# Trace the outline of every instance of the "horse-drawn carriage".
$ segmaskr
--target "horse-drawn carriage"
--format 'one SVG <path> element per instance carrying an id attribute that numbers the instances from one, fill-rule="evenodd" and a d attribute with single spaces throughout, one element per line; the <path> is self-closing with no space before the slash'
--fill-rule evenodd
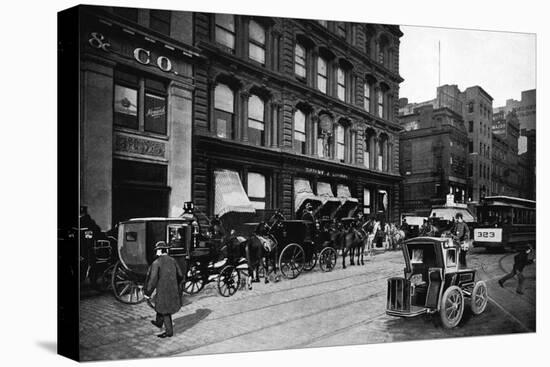
<path id="1" fill-rule="evenodd" d="M 467 267 L 465 263 L 460 262 L 459 252 L 461 251 L 460 246 L 450 238 L 418 237 L 404 242 L 402 249 L 405 261 L 404 277 L 396 277 L 388 279 L 387 307 L 386 312 L 389 316 L 412 317 L 423 314 L 439 313 L 442 324 L 448 328 L 456 327 L 462 318 L 467 298 L 473 315 L 481 314 L 486 308 L 488 300 L 488 293 L 485 281 L 475 280 L 476 271 Z"/>
<path id="2" fill-rule="evenodd" d="M 145 301 L 143 289 L 149 267 L 155 257 L 154 247 L 160 240 L 169 245 L 169 255 L 175 258 L 184 275 L 184 279 L 180 286 L 183 291 L 190 294 L 199 292 L 208 282 L 216 281 L 219 293 L 223 296 L 230 296 L 234 294 L 240 285 L 240 269 L 246 266 L 238 259 L 231 261 L 221 256 L 222 252 L 218 242 L 212 241 L 201 232 L 198 222 L 193 217 L 183 217 L 179 218 L 140 218 L 132 219 L 120 223 L 118 230 L 118 249 L 119 259 L 114 268 L 112 276 L 112 287 L 116 299 L 124 303 L 135 304 Z"/>

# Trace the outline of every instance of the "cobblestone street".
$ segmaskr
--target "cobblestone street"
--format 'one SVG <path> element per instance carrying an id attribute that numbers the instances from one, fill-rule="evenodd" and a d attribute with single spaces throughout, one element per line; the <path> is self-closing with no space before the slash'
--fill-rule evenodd
<path id="1" fill-rule="evenodd" d="M 513 254 L 488 254 L 476 249 L 469 257 L 470 265 L 478 270 L 478 277 L 487 281 L 490 299 L 486 312 L 473 318 L 467 309 L 461 325 L 452 330 L 443 329 L 436 321 L 437 317 L 419 317 L 409 320 L 386 316 L 385 311 L 387 278 L 402 275 L 404 265 L 401 252 L 380 253 L 369 259 L 364 266 L 350 266 L 344 270 L 339 262 L 336 271 L 324 273 L 317 269 L 310 273 L 304 273 L 296 279 L 267 284 L 255 283 L 253 291 L 241 290 L 230 299 L 219 296 L 213 283 L 197 295 L 185 297 L 184 307 L 174 316 L 175 334 L 172 338 L 160 339 L 155 336 L 160 331 L 149 323 L 155 312 L 145 303 L 133 306 L 119 303 L 109 294 L 83 299 L 81 303 L 81 359 L 89 360 L 217 353 L 342 345 L 523 332 L 535 330 L 535 266 L 526 267 L 526 292 L 521 297 L 515 293 L 515 280 L 510 280 L 503 289 L 497 285 L 498 278 L 511 269 Z"/>

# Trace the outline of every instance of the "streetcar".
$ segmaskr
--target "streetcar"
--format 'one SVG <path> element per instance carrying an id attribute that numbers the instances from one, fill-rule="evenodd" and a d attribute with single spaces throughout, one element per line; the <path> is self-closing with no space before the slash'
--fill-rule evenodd
<path id="1" fill-rule="evenodd" d="M 474 229 L 473 244 L 474 247 L 482 247 L 488 249 L 499 249 L 520 247 L 529 244 L 535 246 L 536 242 L 536 202 L 531 200 L 506 196 L 488 196 L 483 199 L 477 209 L 478 215 L 478 226 Z"/>

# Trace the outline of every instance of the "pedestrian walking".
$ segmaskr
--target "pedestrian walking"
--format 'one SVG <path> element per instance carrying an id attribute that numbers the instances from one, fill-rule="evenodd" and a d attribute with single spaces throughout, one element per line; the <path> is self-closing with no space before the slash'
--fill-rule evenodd
<path id="1" fill-rule="evenodd" d="M 154 298 L 155 302 L 156 319 L 151 321 L 153 325 L 161 329 L 165 326 L 165 331 L 157 336 L 161 338 L 172 337 L 173 333 L 172 314 L 175 314 L 182 306 L 181 294 L 179 284 L 183 278 L 182 272 L 175 259 L 168 255 L 169 246 L 163 241 L 158 241 L 155 247 L 157 257 L 150 266 L 147 276 L 145 291 L 144 291 L 146 298 L 150 298 L 154 290 L 156 290 L 156 294 Z"/>
<path id="2" fill-rule="evenodd" d="M 521 250 L 519 253 L 514 256 L 514 263 L 512 271 L 508 274 L 501 278 L 498 282 L 501 287 L 504 287 L 504 283 L 515 276 L 517 276 L 518 282 L 516 290 L 517 294 L 523 294 L 524 284 L 525 279 L 523 273 L 525 266 L 533 263 L 535 259 L 529 259 L 529 256 L 532 251 L 532 246 L 528 245 L 526 249 Z"/>

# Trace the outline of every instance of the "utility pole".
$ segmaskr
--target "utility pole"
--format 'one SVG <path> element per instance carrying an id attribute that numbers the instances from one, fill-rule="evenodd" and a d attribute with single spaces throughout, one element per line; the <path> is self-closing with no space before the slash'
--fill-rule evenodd
<path id="1" fill-rule="evenodd" d="M 441 57 L 440 46 L 440 42 L 438 39 L 438 86 L 441 86 Z"/>

